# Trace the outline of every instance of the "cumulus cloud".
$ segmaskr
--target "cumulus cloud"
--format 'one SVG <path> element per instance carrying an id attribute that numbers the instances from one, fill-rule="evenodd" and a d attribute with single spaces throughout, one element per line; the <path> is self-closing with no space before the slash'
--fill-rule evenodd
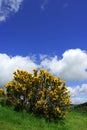
<path id="1" fill-rule="evenodd" d="M 71 98 L 71 102 L 74 104 L 78 104 L 82 103 L 87 102 L 87 84 L 83 84 L 81 85 L 74 86 L 72 87 L 68 87 L 68 88 L 70 92 Z"/>
<path id="2" fill-rule="evenodd" d="M 62 79 L 70 81 L 74 81 L 87 80 L 87 70 L 86 72 L 87 68 L 87 53 L 84 51 L 80 49 L 70 49 L 66 51 L 63 54 L 61 59 L 58 59 L 58 56 L 51 57 L 47 57 L 42 60 L 41 62 L 41 66 L 49 70 L 54 74 L 60 76 Z"/>
<path id="3" fill-rule="evenodd" d="M 38 68 L 38 65 L 34 63 L 34 61 L 29 57 L 25 57 L 19 56 L 11 57 L 5 54 L 0 54 L 0 86 L 2 86 L 9 81 L 12 80 L 13 74 L 14 71 L 18 69 L 22 69 L 27 71 L 32 72 L 34 68 Z"/>
<path id="4" fill-rule="evenodd" d="M 6 54 L 0 54 L 0 85 L 4 84 L 5 82 L 10 80 L 12 76 L 13 71 L 19 68 L 19 69 L 32 70 L 34 68 L 44 68 L 48 70 L 53 74 L 57 76 L 60 76 L 63 80 L 68 81 L 80 81 L 87 80 L 87 70 L 86 72 L 87 66 L 87 53 L 85 51 L 78 49 L 71 49 L 66 51 L 65 51 L 62 56 L 64 56 L 60 59 L 58 59 L 58 56 L 50 57 L 52 56 L 44 55 L 40 55 L 38 60 L 39 62 L 40 63 L 36 63 L 35 58 L 32 60 L 32 57 L 34 56 L 27 57 L 17 56 L 11 57 Z M 79 87 L 77 86 L 76 88 L 78 92 Z M 82 90 L 81 90 L 82 92 L 84 91 Z"/>
<path id="5" fill-rule="evenodd" d="M 86 72 L 87 66 L 87 54 L 86 52 L 79 49 L 71 49 L 69 50 L 68 50 L 63 53 L 63 57 L 60 59 L 59 60 L 57 56 L 52 57 L 47 55 L 40 55 L 38 60 L 39 62 L 40 63 L 36 63 L 35 59 L 36 58 L 32 59 L 33 56 L 21 57 L 23 56 L 17 56 L 11 57 L 6 54 L 0 54 L 0 82 L 0 86 L 11 79 L 13 71 L 17 69 L 24 69 L 30 71 L 34 69 L 32 68 L 44 68 L 48 70 L 53 74 L 57 76 L 60 76 L 63 80 L 68 81 L 80 81 L 87 80 L 87 70 Z M 79 86 L 77 86 L 75 90 L 73 88 L 72 93 L 76 94 L 75 93 L 77 88 L 77 92 L 79 90 Z M 84 89 L 80 89 L 81 92 L 84 92 Z"/>
<path id="6" fill-rule="evenodd" d="M 87 97 L 73 97 L 75 98 L 71 98 L 72 104 L 79 104 L 87 102 Z"/>
<path id="7" fill-rule="evenodd" d="M 82 84 L 81 86 L 77 85 L 79 86 L 72 87 L 68 87 L 68 88 L 70 91 L 72 97 L 78 96 L 81 95 L 87 95 L 87 84 Z"/>
<path id="8" fill-rule="evenodd" d="M 14 13 L 18 12 L 21 4 L 22 4 L 23 0 L 0 0 L 0 21 L 5 21 L 8 16 L 10 15 L 10 13 L 14 12 Z"/>

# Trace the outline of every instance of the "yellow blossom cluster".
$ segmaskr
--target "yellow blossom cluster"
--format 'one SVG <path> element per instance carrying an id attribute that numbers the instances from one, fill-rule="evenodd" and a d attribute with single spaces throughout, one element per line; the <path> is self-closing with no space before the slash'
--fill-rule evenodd
<path id="1" fill-rule="evenodd" d="M 41 99 L 43 100 L 37 101 L 36 106 L 38 108 L 43 106 L 46 105 L 46 100 L 45 100 Z"/>

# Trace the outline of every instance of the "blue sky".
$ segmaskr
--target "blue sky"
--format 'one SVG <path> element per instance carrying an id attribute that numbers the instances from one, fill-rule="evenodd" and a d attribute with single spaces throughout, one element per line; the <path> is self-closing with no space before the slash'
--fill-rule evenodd
<path id="1" fill-rule="evenodd" d="M 31 71 L 34 69 L 32 68 L 38 68 L 43 67 L 51 72 L 55 75 L 61 76 L 62 79 L 66 80 L 68 86 L 71 92 L 71 96 L 73 104 L 74 103 L 78 103 L 87 101 L 87 0 L 16 0 L 18 1 L 12 0 L 0 0 L 0 65 L 1 72 L 0 77 L 1 81 L 0 84 L 1 86 L 12 78 L 12 72 L 17 69 L 23 69 Z M 2 77 L 6 76 L 6 78 L 5 79 Z M 10 71 L 5 71 L 8 70 Z"/>

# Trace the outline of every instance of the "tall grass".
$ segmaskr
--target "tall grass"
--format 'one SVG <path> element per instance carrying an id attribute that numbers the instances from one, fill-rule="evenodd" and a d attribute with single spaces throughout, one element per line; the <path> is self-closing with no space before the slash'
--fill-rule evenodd
<path id="1" fill-rule="evenodd" d="M 47 121 L 43 118 L 39 118 L 35 117 L 31 114 L 26 113 L 25 111 L 23 112 L 17 112 L 13 111 L 13 108 L 12 107 L 2 106 L 0 104 L 0 130 L 87 130 L 87 115 L 83 113 L 79 113 L 74 111 L 69 112 L 64 121 L 62 121 L 62 120 L 56 123 L 52 122 L 49 122 Z"/>

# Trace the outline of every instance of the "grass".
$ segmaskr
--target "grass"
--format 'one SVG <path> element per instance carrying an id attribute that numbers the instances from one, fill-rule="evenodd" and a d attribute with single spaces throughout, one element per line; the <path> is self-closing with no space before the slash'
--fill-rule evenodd
<path id="1" fill-rule="evenodd" d="M 0 104 L 0 130 L 87 130 L 87 113 L 82 113 L 74 111 L 69 112 L 64 121 L 60 121 L 57 123 L 52 122 L 48 122 L 43 118 L 37 118 L 32 115 L 29 114 L 24 111 L 25 112 L 18 112 L 20 113 L 13 111 L 13 107 L 1 106 Z"/>

